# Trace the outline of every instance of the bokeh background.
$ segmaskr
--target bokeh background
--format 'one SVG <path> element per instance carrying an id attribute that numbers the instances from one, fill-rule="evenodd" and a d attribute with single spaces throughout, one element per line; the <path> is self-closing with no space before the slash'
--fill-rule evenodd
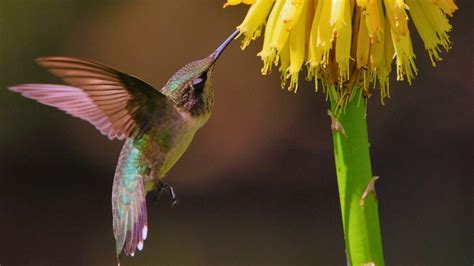
<path id="1" fill-rule="evenodd" d="M 111 185 L 121 142 L 108 140 L 88 124 L 8 91 L 7 86 L 22 83 L 60 81 L 34 63 L 36 56 L 61 55 L 90 58 L 136 75 L 159 88 L 180 67 L 189 61 L 206 56 L 240 23 L 246 12 L 246 6 L 222 9 L 223 0 L 192 1 L 126 0 L 119 1 L 73 0 L 0 0 L 0 265 L 114 265 L 116 261 L 111 219 Z M 132 259 L 123 258 L 122 265 L 345 265 L 344 247 L 333 158 L 328 104 L 321 93 L 314 93 L 313 83 L 301 83 L 297 95 L 280 89 L 278 73 L 265 77 L 260 76 L 261 63 L 256 55 L 261 45 L 261 39 L 242 52 L 234 42 L 221 59 L 215 71 L 216 104 L 212 118 L 198 134 L 187 152 L 168 175 L 168 181 L 177 191 L 181 203 L 171 210 L 169 198 L 165 193 L 157 204 L 148 198 L 150 232 L 143 251 Z M 418 36 L 414 36 L 420 75 L 411 86 L 391 80 L 391 100 L 382 106 L 376 97 L 369 103 L 368 118 L 374 174 L 382 177 L 377 184 L 386 261 L 388 265 L 473 265 L 473 152 L 474 120 L 472 0 L 458 0 L 460 9 L 452 20 L 454 47 L 436 68 L 432 68 Z"/>

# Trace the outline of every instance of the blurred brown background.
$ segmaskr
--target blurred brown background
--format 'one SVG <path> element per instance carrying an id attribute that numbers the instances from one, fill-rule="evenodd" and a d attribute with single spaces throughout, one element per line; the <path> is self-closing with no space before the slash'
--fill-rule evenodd
<path id="1" fill-rule="evenodd" d="M 159 88 L 182 64 L 208 55 L 244 18 L 246 7 L 222 9 L 223 0 L 194 1 L 124 0 L 120 1 L 70 0 L 0 0 L 0 262 L 1 266 L 20 265 L 115 265 L 115 250 L 112 232 L 110 196 L 113 174 L 121 143 L 109 141 L 88 124 L 8 91 L 7 86 L 20 83 L 61 82 L 33 62 L 36 57 L 47 55 L 62 55 L 89 58 L 139 76 Z M 169 198 L 165 193 L 157 207 L 149 197 L 150 234 L 143 251 L 132 259 L 122 259 L 124 265 L 346 265 L 327 108 L 322 93 L 313 93 L 313 84 L 302 82 L 296 96 L 280 89 L 277 72 L 267 77 L 260 76 L 261 63 L 256 55 L 261 45 L 259 40 L 243 53 L 235 42 L 222 57 L 215 72 L 216 104 L 212 119 L 197 135 L 189 150 L 168 175 L 168 181 L 178 192 L 180 203 L 174 210 L 169 208 Z M 414 35 L 419 75 L 412 86 L 392 80 L 390 100 L 382 107 L 376 97 L 370 102 L 368 122 L 374 173 L 382 177 L 377 184 L 386 261 L 388 265 L 472 265 L 473 153 L 474 114 L 473 109 L 472 0 L 459 1 L 460 9 L 452 20 L 454 47 L 436 68 L 432 68 L 418 36 Z"/>

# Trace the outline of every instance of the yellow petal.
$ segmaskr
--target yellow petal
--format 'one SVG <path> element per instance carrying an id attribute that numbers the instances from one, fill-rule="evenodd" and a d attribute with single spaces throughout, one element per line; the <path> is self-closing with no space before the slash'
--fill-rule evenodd
<path id="1" fill-rule="evenodd" d="M 432 0 L 436 5 L 442 9 L 442 11 L 450 16 L 452 16 L 454 12 L 458 9 L 457 5 L 455 4 L 453 0 Z"/>
<path id="2" fill-rule="evenodd" d="M 411 84 L 411 80 L 414 78 L 417 73 L 417 69 L 414 63 L 415 55 L 412 47 L 411 40 L 409 34 L 405 35 L 398 35 L 396 31 L 391 28 L 392 41 L 395 49 L 397 70 L 397 80 L 402 80 L 406 77 L 409 83 Z"/>
<path id="3" fill-rule="evenodd" d="M 321 60 L 322 56 L 321 51 L 318 47 L 317 45 L 317 41 L 319 33 L 319 22 L 321 19 L 321 15 L 322 9 L 324 2 L 324 0 L 317 0 L 315 15 L 313 19 L 309 40 L 309 48 L 308 63 L 310 68 L 309 69 L 309 74 L 318 66 L 321 64 Z M 308 76 L 311 77 L 311 75 Z M 316 74 L 318 73 L 313 73 Z"/>
<path id="4" fill-rule="evenodd" d="M 378 40 L 380 36 L 381 30 L 383 24 L 382 23 L 381 17 L 383 16 L 382 4 L 380 0 L 368 0 L 367 3 L 365 13 L 366 17 L 365 21 L 370 39 L 372 43 Z"/>
<path id="5" fill-rule="evenodd" d="M 287 42 L 282 50 L 279 54 L 279 60 L 280 64 L 279 68 L 280 74 L 281 87 L 283 88 L 286 86 L 286 82 L 288 78 L 286 74 L 289 68 L 290 64 L 290 46 L 289 42 Z"/>
<path id="6" fill-rule="evenodd" d="M 359 7 L 363 10 L 365 9 L 367 4 L 368 0 L 357 0 L 356 2 Z"/>
<path id="7" fill-rule="evenodd" d="M 350 2 L 349 0 L 343 0 L 344 9 L 343 19 L 341 20 L 342 26 L 339 28 L 336 43 L 336 62 L 338 63 L 340 84 L 347 80 L 348 80 L 350 75 L 349 70 L 349 63 L 351 47 L 351 39 L 352 31 L 351 20 L 351 16 L 352 12 Z"/>
<path id="8" fill-rule="evenodd" d="M 371 44 L 369 59 L 370 67 L 369 67 L 371 71 L 375 72 L 379 70 L 383 65 L 385 63 L 384 56 L 385 55 L 384 50 L 385 46 L 384 39 L 384 35 L 379 36 L 379 41 L 375 42 L 376 43 Z"/>
<path id="9" fill-rule="evenodd" d="M 273 0 L 258 0 L 251 6 L 244 20 L 237 28 L 244 37 L 242 41 L 241 47 L 243 49 L 249 45 L 250 41 L 255 39 L 259 37 L 261 33 L 262 28 L 265 24 L 265 20 L 273 5 Z"/>
<path id="10" fill-rule="evenodd" d="M 441 60 L 439 54 L 439 50 L 438 46 L 441 42 L 436 30 L 432 24 L 427 14 L 428 10 L 425 9 L 430 8 L 434 8 L 438 10 L 441 17 L 437 19 L 446 19 L 439 8 L 432 3 L 428 3 L 428 7 L 427 5 L 422 6 L 419 1 L 415 0 L 407 0 L 407 4 L 409 5 L 410 9 L 409 11 L 415 25 L 415 26 L 423 41 L 426 49 L 428 50 L 433 67 L 436 63 L 434 62 Z"/>
<path id="11" fill-rule="evenodd" d="M 395 55 L 395 52 L 393 43 L 391 30 L 389 21 L 386 17 L 385 19 L 384 28 L 384 38 L 385 42 L 384 49 L 385 53 L 384 57 L 385 61 L 385 67 L 389 66 L 388 67 L 389 69 L 388 72 L 392 71 L 391 70 L 391 65 Z"/>
<path id="12" fill-rule="evenodd" d="M 261 58 L 264 64 L 264 65 L 261 71 L 264 76 L 269 73 L 274 62 L 276 58 L 276 52 L 271 46 L 271 42 L 272 42 L 275 25 L 282 9 L 284 4 L 284 0 L 277 0 L 273 6 L 270 13 L 265 30 L 265 34 L 264 39 L 262 50 L 258 54 Z"/>
<path id="13" fill-rule="evenodd" d="M 296 92 L 298 87 L 298 75 L 305 60 L 306 50 L 306 35 L 308 8 L 308 0 L 304 0 L 302 4 L 302 10 L 297 22 L 292 30 L 290 34 L 289 47 L 290 57 L 291 61 L 287 72 L 290 77 L 290 84 L 288 89 Z"/>
<path id="14" fill-rule="evenodd" d="M 255 3 L 255 0 L 227 0 L 226 4 L 225 2 L 223 6 L 225 8 L 232 5 L 237 5 L 242 3 L 247 4 L 251 4 Z"/>
<path id="15" fill-rule="evenodd" d="M 304 1 L 300 0 L 286 0 L 275 25 L 273 34 L 272 39 L 271 47 L 276 49 L 278 52 L 282 50 L 284 46 L 288 39 L 290 32 L 293 28 L 298 20 L 301 13 Z"/>
<path id="16" fill-rule="evenodd" d="M 430 22 L 439 38 L 439 44 L 443 46 L 446 50 L 451 48 L 451 42 L 448 35 L 452 28 L 445 14 L 441 10 L 441 9 L 430 4 L 425 2 L 420 2 L 422 3 L 422 7 L 427 15 Z"/>
<path id="17" fill-rule="evenodd" d="M 383 33 L 381 36 L 381 41 L 382 43 L 379 47 L 378 43 L 375 43 L 371 52 L 371 66 L 373 69 L 372 65 L 376 65 L 377 70 L 375 74 L 377 78 L 379 84 L 380 96 L 381 103 L 384 104 L 384 99 L 390 97 L 389 90 L 389 78 L 391 70 L 391 64 L 393 60 L 394 54 L 394 49 L 391 36 L 390 24 L 387 18 L 382 17 L 382 24 L 384 28 Z M 377 62 L 377 56 L 381 56 L 382 61 L 379 65 Z M 378 55 L 378 49 L 382 49 L 382 55 Z"/>
<path id="18" fill-rule="evenodd" d="M 399 35 L 407 35 L 408 31 L 407 18 L 405 11 L 408 7 L 404 2 L 404 0 L 384 0 L 386 15 L 390 21 L 391 27 L 394 32 Z"/>
<path id="19" fill-rule="evenodd" d="M 368 63 L 370 47 L 370 39 L 368 34 L 368 30 L 365 21 L 365 15 L 362 13 L 360 17 L 359 29 L 357 39 L 357 46 L 356 57 L 357 67 L 367 69 L 368 67 Z"/>
<path id="20" fill-rule="evenodd" d="M 330 24 L 331 9 L 332 5 L 332 0 L 319 0 L 324 3 L 322 5 L 321 16 L 318 23 L 317 30 L 318 32 L 316 41 L 316 45 L 318 50 L 321 57 L 320 61 L 323 66 L 327 65 L 329 52 L 332 46 L 333 36 L 334 38 L 333 30 Z"/>
<path id="21" fill-rule="evenodd" d="M 342 26 L 346 23 L 344 20 L 344 15 L 346 6 L 346 0 L 332 0 L 331 10 L 330 21 L 330 25 L 333 29 L 333 31 L 338 32 L 339 32 Z"/>

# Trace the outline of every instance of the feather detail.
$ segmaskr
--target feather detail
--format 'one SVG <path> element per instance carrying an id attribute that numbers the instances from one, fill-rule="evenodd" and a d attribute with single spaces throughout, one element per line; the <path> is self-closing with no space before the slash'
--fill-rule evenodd
<path id="1" fill-rule="evenodd" d="M 144 241 L 147 237 L 148 228 L 147 224 L 146 193 L 144 189 L 143 177 L 140 172 L 138 165 L 141 154 L 139 150 L 133 145 L 133 140 L 127 140 L 120 155 L 114 179 L 112 199 L 113 224 L 114 234 L 116 241 L 116 251 L 118 256 L 123 252 L 125 255 L 134 256 L 136 250 L 142 250 L 144 245 Z"/>
<path id="2" fill-rule="evenodd" d="M 107 136 L 111 139 L 115 138 L 122 139 L 126 136 L 113 130 L 112 124 L 105 114 L 102 111 L 85 92 L 78 88 L 69 86 L 46 84 L 24 84 L 18 86 L 10 87 L 10 90 L 17 92 L 28 98 L 33 99 L 45 105 L 52 106 L 64 111 L 68 114 L 81 119 L 87 121 L 93 125 L 103 134 Z"/>
<path id="3" fill-rule="evenodd" d="M 45 57 L 36 59 L 38 63 L 63 80 L 71 86 L 67 86 L 47 84 L 25 84 L 12 87 L 10 89 L 27 97 L 62 110 L 69 114 L 87 121 L 94 125 L 102 134 L 107 135 L 110 139 L 141 136 L 146 131 L 150 121 L 155 118 L 155 114 L 172 105 L 165 96 L 148 84 L 135 77 L 128 75 L 104 65 L 81 59 L 65 57 Z"/>

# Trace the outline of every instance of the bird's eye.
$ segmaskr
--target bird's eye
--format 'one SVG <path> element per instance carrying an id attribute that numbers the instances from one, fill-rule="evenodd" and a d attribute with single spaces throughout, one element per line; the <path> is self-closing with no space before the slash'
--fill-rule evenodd
<path id="1" fill-rule="evenodd" d="M 193 89 L 194 91 L 198 92 L 203 90 L 205 86 L 207 78 L 207 73 L 204 73 L 200 75 L 193 78 L 190 83 L 191 83 L 190 85 Z"/>
<path id="2" fill-rule="evenodd" d="M 198 85 L 199 84 L 204 80 L 200 77 L 196 77 L 198 78 L 194 78 L 192 81 L 192 85 Z"/>

